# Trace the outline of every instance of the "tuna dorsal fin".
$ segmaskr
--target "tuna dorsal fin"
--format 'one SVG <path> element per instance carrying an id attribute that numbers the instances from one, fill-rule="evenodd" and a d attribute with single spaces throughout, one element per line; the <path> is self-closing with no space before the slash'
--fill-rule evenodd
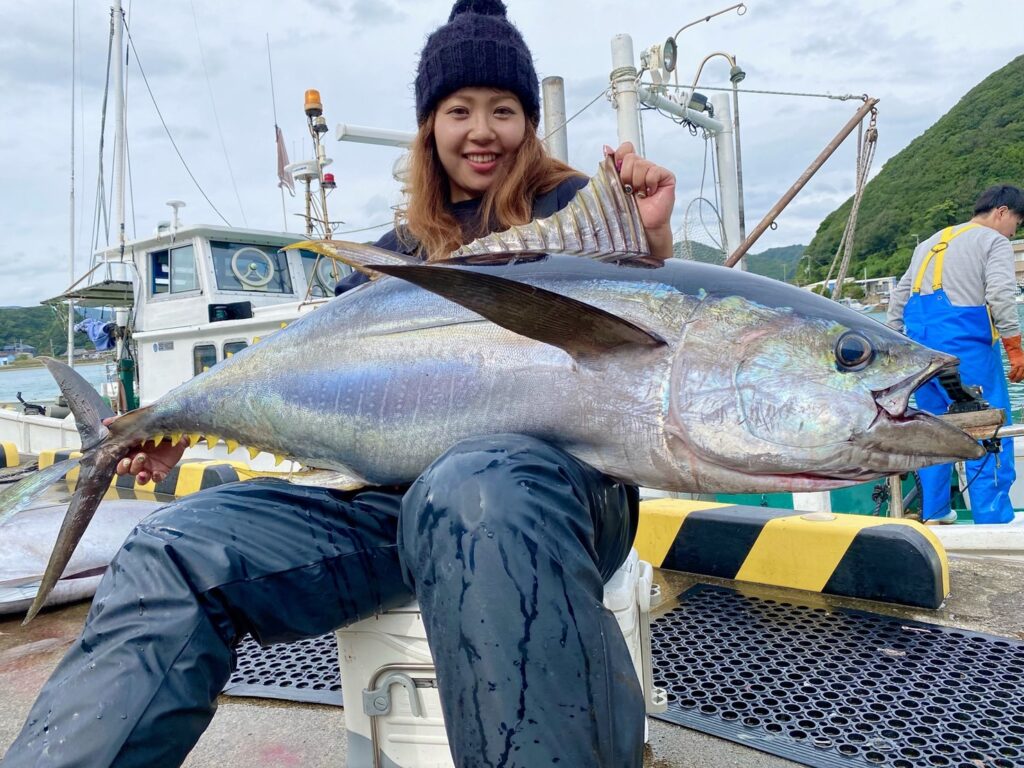
<path id="1" fill-rule="evenodd" d="M 407 281 L 450 300 L 475 312 L 498 325 L 519 334 L 561 348 L 577 359 L 604 353 L 625 345 L 635 345 L 651 348 L 666 344 L 661 337 L 602 309 L 538 287 L 479 271 L 439 266 L 392 266 L 378 265 L 373 268 Z"/>
<path id="2" fill-rule="evenodd" d="M 455 251 L 453 257 L 526 253 L 563 253 L 608 261 L 647 257 L 651 254 L 634 196 L 626 194 L 611 157 L 607 157 L 601 164 L 589 184 L 578 192 L 568 205 L 551 216 L 484 236 Z"/>
<path id="3" fill-rule="evenodd" d="M 414 257 L 382 249 L 375 246 L 345 241 L 327 240 L 308 240 L 287 245 L 283 250 L 305 249 L 343 263 L 373 278 L 378 276 L 370 267 L 374 265 L 394 265 L 415 264 L 422 263 Z"/>

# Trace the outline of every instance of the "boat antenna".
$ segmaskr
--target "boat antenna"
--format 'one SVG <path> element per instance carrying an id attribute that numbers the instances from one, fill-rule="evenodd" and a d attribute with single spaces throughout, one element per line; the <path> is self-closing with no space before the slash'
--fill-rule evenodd
<path id="1" fill-rule="evenodd" d="M 272 103 L 273 118 L 275 131 L 275 143 L 279 148 L 279 166 L 281 165 L 281 160 L 280 153 L 283 148 L 283 135 L 278 125 L 276 109 L 276 99 L 272 66 L 271 52 L 269 40 L 269 33 L 266 33 L 266 40 L 268 65 Z M 290 175 L 286 178 L 282 176 L 284 169 L 279 167 L 279 176 L 282 183 L 278 184 L 281 196 L 283 231 L 288 231 L 288 226 L 284 188 L 289 183 Z"/>

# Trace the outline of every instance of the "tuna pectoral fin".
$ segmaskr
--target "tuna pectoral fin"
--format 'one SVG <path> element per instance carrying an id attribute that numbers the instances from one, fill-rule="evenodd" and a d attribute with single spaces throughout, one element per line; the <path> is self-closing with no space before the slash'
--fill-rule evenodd
<path id="1" fill-rule="evenodd" d="M 61 479 L 79 464 L 80 459 L 76 458 L 56 463 L 34 473 L 5 490 L 0 497 L 0 526 L 17 513 L 25 509 L 51 485 Z"/>
<path id="2" fill-rule="evenodd" d="M 60 361 L 50 358 L 41 358 L 58 385 L 70 409 L 74 415 L 83 450 L 97 443 L 104 433 L 102 420 L 115 415 L 93 386 L 72 368 Z"/>
<path id="3" fill-rule="evenodd" d="M 37 593 L 23 623 L 29 623 L 43 606 L 47 597 L 61 576 L 86 528 L 108 488 L 120 454 L 106 447 L 80 459 L 80 474 L 74 495 L 67 511 Z"/>
<path id="4" fill-rule="evenodd" d="M 576 358 L 599 355 L 629 344 L 651 348 L 664 345 L 665 341 L 657 335 L 615 315 L 593 306 L 538 287 L 478 271 L 436 266 L 394 266 L 376 265 L 374 269 L 405 280 L 472 310 L 498 325 L 519 334 L 561 348 Z"/>

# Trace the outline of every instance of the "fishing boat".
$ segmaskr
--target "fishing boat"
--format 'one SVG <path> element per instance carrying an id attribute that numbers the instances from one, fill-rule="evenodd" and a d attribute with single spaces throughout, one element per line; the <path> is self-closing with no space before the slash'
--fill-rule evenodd
<path id="1" fill-rule="evenodd" d="M 989 747 L 970 740 L 981 759 L 964 750 L 970 737 L 948 728 L 941 737 L 921 736 L 929 726 L 893 712 L 885 698 L 841 711 L 824 692 L 845 708 L 851 692 L 834 685 L 826 667 L 821 680 L 804 674 L 802 646 L 809 645 L 808 664 L 841 662 L 843 652 L 873 674 L 877 664 L 895 665 L 909 654 L 918 659 L 918 642 L 957 643 L 968 633 L 965 655 L 975 655 L 982 641 L 969 630 L 1014 635 L 1020 622 L 1000 607 L 1014 599 L 1024 566 L 993 559 L 1014 556 L 1024 545 L 1009 528 L 949 526 L 950 535 L 973 529 L 982 543 L 954 542 L 945 529 L 935 531 L 950 550 L 985 553 L 977 565 L 951 567 L 957 580 L 947 603 L 933 611 L 847 600 L 824 594 L 815 586 L 756 588 L 749 584 L 677 573 L 665 566 L 654 571 L 654 585 L 670 599 L 651 607 L 664 657 L 677 659 L 659 672 L 662 681 L 674 678 L 696 694 L 688 705 L 693 713 L 726 712 L 712 739 L 694 731 L 651 720 L 652 745 L 644 765 L 687 766 L 697 753 L 706 764 L 789 765 L 726 740 L 772 750 L 794 732 L 804 751 L 788 752 L 788 759 L 844 761 L 862 753 L 878 765 L 897 755 L 894 765 L 953 764 L 945 755 L 962 754 L 969 764 L 985 762 Z M 151 236 L 113 245 L 99 252 L 92 276 L 55 297 L 55 301 L 117 308 L 118 377 L 104 392 L 113 403 L 125 407 L 152 402 L 167 390 L 322 305 L 340 275 L 332 263 L 318 262 L 312 252 L 279 250 L 308 236 L 292 233 L 182 224 L 176 205 L 174 220 Z M 265 707 L 243 698 L 228 698 L 187 765 L 253 765 L 344 764 L 347 749 L 349 765 L 393 765 L 384 754 L 385 745 L 444 752 L 440 716 L 423 717 L 407 705 L 437 694 L 427 661 L 419 660 L 412 670 L 407 666 L 382 681 L 380 691 L 367 676 L 361 702 L 357 685 L 345 711 L 290 703 Z M 41 616 L 32 642 L 20 641 L 15 620 L 0 625 L 0 675 L 15 667 L 8 706 L 21 718 L 43 679 L 80 628 L 85 605 Z M 755 520 L 770 533 L 767 523 L 773 513 L 785 514 L 784 523 L 826 530 L 840 523 L 831 512 L 857 512 L 885 517 L 890 505 L 871 498 L 876 487 L 864 486 L 826 494 L 776 494 L 706 499 L 713 512 L 724 507 L 739 520 Z M 70 418 L 0 412 L 0 440 L 14 439 L 27 452 L 78 446 L 78 435 Z M 395 612 L 361 629 L 393 653 L 396 647 L 409 654 L 422 652 L 415 609 Z M 305 675 L 317 659 L 308 647 L 257 663 L 280 674 L 281 685 L 251 683 L 249 693 L 301 700 L 285 670 L 291 664 Z M 361 763 L 353 756 L 352 724 L 367 706 L 367 691 L 396 706 L 385 728 L 382 718 L 361 718 L 372 725 L 375 752 Z M 741 199 L 729 159 L 730 141 L 718 147 L 726 214 L 723 218 L 728 253 L 738 250 L 744 238 L 731 204 Z M 649 89 L 643 98 L 695 125 L 728 135 L 728 99 L 717 103 L 714 117 L 669 100 Z M 737 625 L 738 609 L 704 608 L 681 594 L 705 583 L 737 589 L 738 600 L 750 607 L 749 626 Z M 776 550 L 780 561 L 817 565 L 822 551 L 851 549 L 853 542 L 819 539 Z M 762 707 L 756 665 L 777 671 L 776 679 L 801 687 L 799 705 L 788 700 L 788 689 L 775 702 L 775 709 Z M 629 134 L 629 82 L 637 83 L 632 54 L 617 37 L 615 68 L 624 77 L 617 92 L 628 140 Z M 854 645 L 840 645 L 838 658 L 816 634 L 818 620 L 852 626 Z M 715 554 L 753 547 L 758 535 L 743 527 L 726 530 L 710 549 Z M 658 567 L 666 550 L 678 531 L 653 528 L 641 554 Z M 895 615 L 899 638 L 893 643 L 877 635 L 878 618 L 862 619 L 847 610 L 851 608 Z M 709 680 L 729 674 L 730 663 L 748 676 L 734 698 L 723 697 L 726 686 Z M 671 505 L 694 500 L 668 499 L 666 510 L 642 517 L 642 526 L 677 519 L 680 509 Z M 932 695 L 924 674 L 901 685 L 918 696 Z M 670 614 L 686 604 L 694 635 L 683 636 L 686 622 L 671 624 Z M 967 621 L 967 628 L 945 633 L 916 623 L 924 620 L 961 628 L 964 616 L 985 618 Z M 883 712 L 885 728 L 858 720 L 856 733 L 849 721 L 866 711 L 877 720 Z M 963 723 L 974 703 L 958 700 L 953 723 Z M 354 676 L 370 665 L 363 656 L 354 668 L 352 653 L 346 659 Z M 981 592 L 999 597 L 992 611 L 978 601 Z M 327 641 L 327 667 L 337 667 L 337 649 Z M 651 604 L 650 574 L 639 578 Z M 770 641 L 775 629 L 788 633 L 784 643 Z M 640 613 L 636 634 L 645 633 L 647 615 Z M 611 605 L 611 611 L 633 621 L 633 613 Z M 323 169 L 312 168 L 309 179 L 323 181 Z M 20 720 L 8 717 L 7 738 Z M 896 556 L 878 562 L 879 569 L 900 560 Z M 1009 764 L 1004 750 L 991 764 Z M 808 702 L 824 702 L 819 717 Z M 900 678 L 888 673 L 886 692 Z M 954 752 L 929 752 L 935 743 Z M 981 741 L 996 743 L 992 728 Z M 727 730 L 729 717 L 735 720 L 736 734 Z M 1000 535 L 1000 552 L 989 545 Z M 905 522 L 895 530 L 918 529 Z M 246 679 L 235 686 L 244 696 Z M 199 459 L 211 455 L 199 447 Z M 818 510 L 807 516 L 794 510 Z"/>
<path id="2" fill-rule="evenodd" d="M 304 187 L 305 233 L 181 223 L 182 200 L 168 201 L 173 216 L 149 235 L 127 241 L 124 234 L 125 144 L 124 56 L 115 56 L 112 76 L 114 87 L 114 197 L 119 238 L 93 253 L 90 269 L 64 291 L 42 303 L 66 306 L 69 320 L 69 364 L 75 308 L 102 309 L 114 318 L 103 330 L 114 341 L 114 359 L 101 392 L 117 414 L 151 403 L 174 387 L 284 327 L 333 296 L 336 283 L 352 268 L 305 250 L 281 250 L 286 246 L 316 237 L 331 238 L 332 228 L 327 209 L 327 193 L 336 186 L 333 175 L 324 171 L 331 161 L 320 142 L 327 129 L 318 91 L 307 90 L 304 108 L 312 141 L 313 159 L 287 165 L 278 131 L 280 183 Z M 34 455 L 79 447 L 80 442 L 73 417 L 63 402 L 25 405 L 24 409 L 0 409 L 0 440 L 19 453 Z M 274 457 L 251 457 L 245 450 L 203 445 L 189 447 L 189 459 L 223 458 L 251 463 L 254 467 L 274 466 Z M 123 50 L 122 23 L 111 23 L 111 50 Z M 115 1 L 112 17 L 121 20 L 120 3 Z"/>

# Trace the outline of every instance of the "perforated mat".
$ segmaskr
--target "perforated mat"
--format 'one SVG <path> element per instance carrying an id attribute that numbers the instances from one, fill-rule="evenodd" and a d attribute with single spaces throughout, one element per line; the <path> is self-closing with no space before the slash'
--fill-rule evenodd
<path id="1" fill-rule="evenodd" d="M 249 634 L 244 638 L 237 651 L 237 668 L 222 692 L 229 695 L 271 698 L 341 706 L 343 702 L 336 642 L 333 633 L 318 637 L 262 648 Z"/>
<path id="2" fill-rule="evenodd" d="M 746 596 L 726 588 L 698 585 L 679 595 L 679 606 L 652 622 L 655 684 L 667 690 L 670 706 L 661 718 L 812 766 L 855 766 L 1005 768 L 1024 765 L 1024 642 L 856 611 L 831 610 Z"/>
<path id="3" fill-rule="evenodd" d="M 825 609 L 746 596 L 729 589 L 699 584 L 679 596 L 679 605 L 651 624 L 655 684 L 667 690 L 670 710 L 657 717 L 812 766 L 859 766 L 989 768 L 1024 766 L 1024 642 L 856 611 Z M 224 693 L 342 705 L 335 636 L 328 635 L 263 650 L 248 636 L 239 648 L 239 664 Z"/>

